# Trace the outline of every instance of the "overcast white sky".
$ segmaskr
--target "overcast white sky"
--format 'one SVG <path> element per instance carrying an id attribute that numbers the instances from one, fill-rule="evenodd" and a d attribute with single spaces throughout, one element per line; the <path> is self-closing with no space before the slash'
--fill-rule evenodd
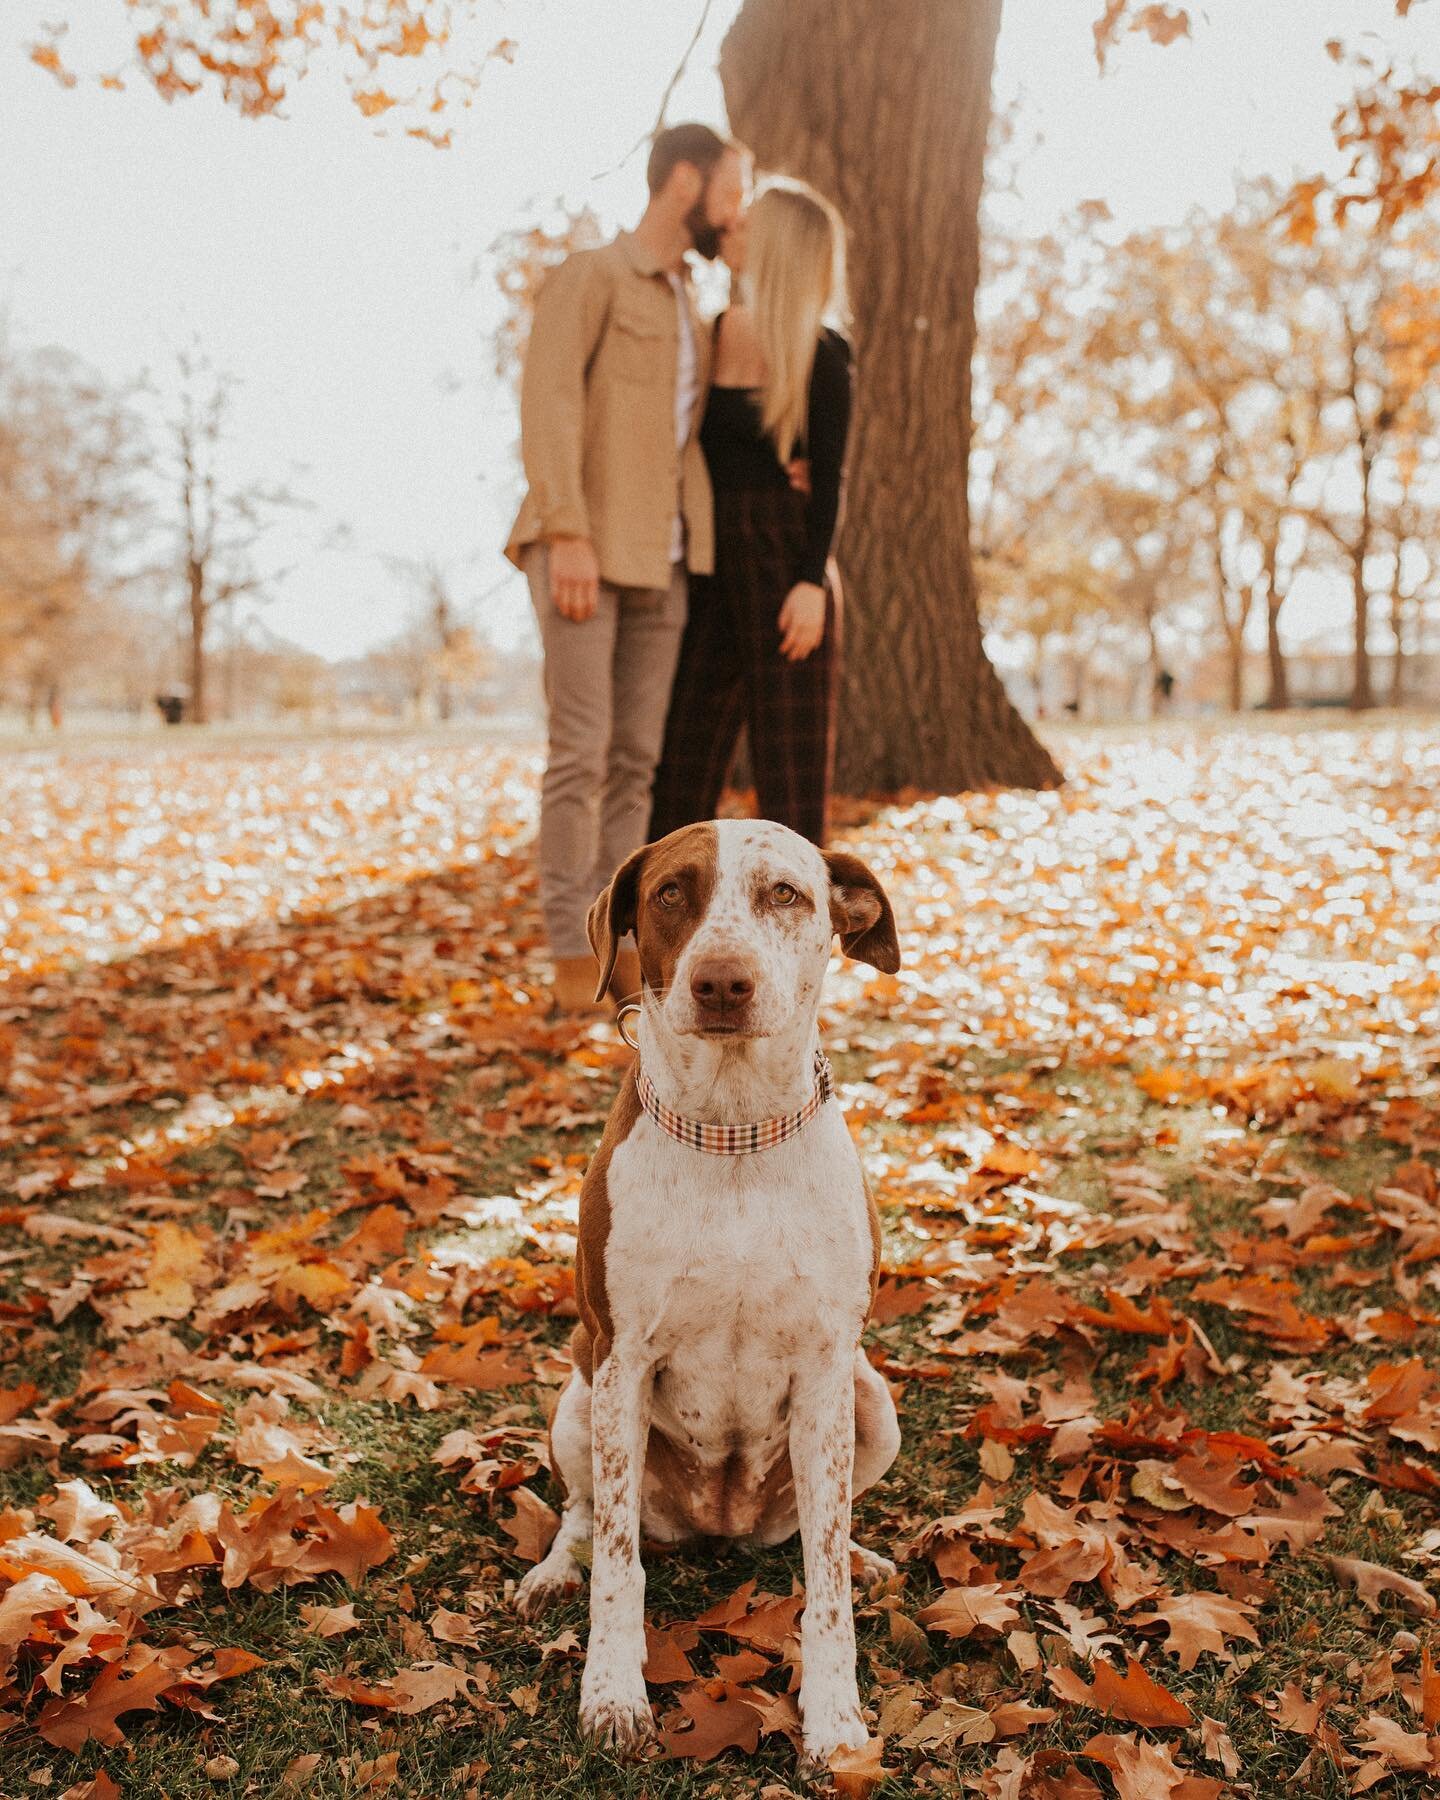
<path id="1" fill-rule="evenodd" d="M 0 27 L 0 307 L 20 343 L 61 343 L 118 381 L 144 370 L 169 382 L 176 349 L 197 336 L 215 363 L 237 376 L 235 462 L 242 476 L 287 477 L 316 503 L 315 521 L 353 526 L 353 548 L 311 560 L 290 577 L 263 616 L 274 630 L 331 658 L 357 653 L 393 632 L 408 607 L 384 559 L 435 554 L 458 571 L 462 595 L 490 594 L 482 618 L 499 641 L 513 642 L 530 628 L 521 582 L 507 579 L 500 549 L 517 493 L 514 398 L 492 372 L 491 334 L 500 312 L 489 248 L 502 232 L 531 223 L 556 198 L 593 207 L 609 225 L 628 223 L 643 203 L 643 155 L 632 156 L 701 13 L 701 0 L 517 0 L 492 5 L 483 30 L 517 40 L 514 64 L 492 64 L 450 151 L 375 133 L 331 82 L 307 82 L 288 120 L 246 121 L 209 96 L 166 106 L 136 79 L 123 94 L 60 87 L 24 55 L 36 24 L 59 13 L 85 14 L 66 48 L 82 64 L 111 48 L 122 0 L 2 0 Z M 1308 173 L 1334 160 L 1327 125 L 1346 83 L 1322 49 L 1327 36 L 1358 40 L 1368 21 L 1390 46 L 1422 48 L 1438 22 L 1428 6 L 1399 27 L 1388 0 L 1215 0 L 1199 6 L 1195 40 L 1162 51 L 1135 40 L 1100 79 L 1089 34 L 1099 0 L 1006 0 L 996 92 L 1024 92 L 1026 126 L 1044 139 L 1022 172 L 1021 219 L 1039 230 L 1080 199 L 1105 197 L 1122 228 L 1177 220 L 1192 206 L 1225 207 L 1237 172 Z M 714 55 L 739 0 L 718 0 L 670 116 L 724 117 Z M 1296 594 L 1294 628 L 1313 627 L 1330 608 Z"/>

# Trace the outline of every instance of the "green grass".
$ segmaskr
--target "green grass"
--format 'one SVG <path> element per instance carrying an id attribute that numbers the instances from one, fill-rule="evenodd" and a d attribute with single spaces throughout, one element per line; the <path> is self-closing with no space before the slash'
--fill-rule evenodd
<path id="1" fill-rule="evenodd" d="M 285 1769 L 300 1755 L 321 1756 L 303 1791 L 324 1796 L 358 1792 L 352 1765 L 399 1751 L 397 1791 L 417 1795 L 609 1795 L 681 1800 L 704 1794 L 751 1794 L 795 1783 L 793 1751 L 782 1738 L 765 1739 L 757 1756 L 704 1766 L 654 1761 L 628 1767 L 585 1746 L 576 1731 L 577 1654 L 542 1647 L 587 1625 L 583 1593 L 531 1629 L 511 1614 L 502 1589 L 523 1573 L 492 1507 L 467 1499 L 431 1459 L 440 1436 L 457 1425 L 504 1418 L 541 1425 L 547 1389 L 472 1396 L 433 1414 L 341 1393 L 318 1410 L 324 1425 L 359 1458 L 326 1497 L 361 1495 L 379 1508 L 396 1536 L 396 1556 L 351 1595 L 337 1578 L 267 1595 L 222 1592 L 211 1577 L 200 1602 L 154 1620 L 156 1641 L 189 1635 L 254 1651 L 267 1666 L 210 1694 L 219 1721 L 178 1714 L 126 1717 L 127 1749 L 57 1753 L 23 1727 L 4 1739 L 4 1795 L 57 1791 L 103 1767 L 126 1795 L 279 1794 Z M 1277 1590 L 1262 1614 L 1264 1645 L 1227 1666 L 1205 1657 L 1188 1677 L 1157 1653 L 1149 1664 L 1198 1716 L 1217 1719 L 1234 1739 L 1251 1793 L 1278 1794 L 1310 1749 L 1301 1737 L 1277 1731 L 1257 1702 L 1286 1683 L 1329 1675 L 1344 1689 L 1403 1618 L 1373 1621 L 1311 1553 L 1277 1556 L 1265 1572 Z M 857 1536 L 886 1550 L 972 1495 L 980 1479 L 977 1446 L 960 1434 L 973 1397 L 962 1362 L 952 1381 L 909 1381 L 902 1408 L 903 1452 L 888 1479 L 858 1505 Z M 475 1612 L 486 1670 L 482 1706 L 397 1719 L 326 1697 L 315 1678 L 339 1671 L 381 1677 L 426 1652 L 422 1624 L 440 1606 Z M 660 1624 L 690 1618 L 752 1575 L 769 1591 L 786 1592 L 803 1574 L 798 1543 L 768 1553 L 702 1546 L 647 1559 L 647 1617 Z M 1001 1694 L 1047 1702 L 1045 1690 L 1028 1691 L 1000 1645 L 932 1639 L 904 1676 L 976 1700 Z M 1326 1551 L 1396 1561 L 1427 1517 L 1421 1501 L 1395 1495 L 1381 1515 L 1363 1516 L 1369 1486 L 1342 1481 Z M 1202 1239 L 1243 1219 L 1244 1206 L 1190 1172 L 1209 1117 L 1168 1110 L 1182 1143 L 1145 1156 L 1190 1203 Z M 1059 1122 L 1070 1141 L 1148 1130 L 1159 1116 L 1117 1072 L 1051 1078 L 1086 1095 L 1082 1112 Z M 312 1101 L 297 1121 L 314 1132 L 296 1151 L 313 1182 L 280 1216 L 319 1202 L 349 1157 L 394 1139 L 334 1143 L 334 1102 Z M 97 1344 L 83 1307 L 39 1354 L 6 1368 L 6 1382 L 29 1373 L 50 1392 L 65 1391 Z M 1167 1394 L 1204 1428 L 1256 1431 L 1264 1416 L 1248 1379 Z M 580 1140 L 529 1133 L 469 1160 L 467 1192 L 506 1192 L 527 1175 L 530 1157 Z M 912 1756 L 884 1794 L 958 1793 L 961 1776 L 982 1770 L 994 1752 L 978 1747 L 929 1765 Z M 1121 1417 L 1136 1394 L 1126 1374 L 1146 1346 L 1114 1337 L 1093 1374 L 1103 1413 Z M 898 1661 L 883 1610 L 860 1607 L 861 1690 L 882 1701 L 873 1673 Z M 1103 1720 L 1070 1708 L 1022 1740 L 1025 1749 L 1079 1749 Z M 300 1630 L 300 1605 L 353 1598 L 362 1629 L 330 1641 Z M 1103 1209 L 1105 1161 L 1083 1149 L 1066 1162 L 1056 1190 Z M 1358 1188 L 1374 1182 L 1394 1158 L 1387 1146 L 1361 1142 L 1323 1172 Z M 1032 1485 L 1053 1493 L 1058 1472 L 1040 1455 L 1020 1453 L 1004 1498 L 1015 1513 Z M 234 1182 L 239 1157 L 222 1142 L 183 1158 L 207 1186 Z M 1216 1307 L 1196 1308 L 1222 1356 L 1257 1349 L 1239 1323 Z M 247 1487 L 251 1481 L 212 1450 L 180 1478 L 188 1486 Z M 43 1467 L 31 1463 L 2 1478 L 11 1503 L 31 1502 L 51 1484 Z M 902 1319 L 877 1334 L 901 1357 L 920 1346 L 924 1320 Z M 1321 1758 L 1305 1791 L 1325 1797 L 1348 1793 L 1348 1776 Z M 908 1563 L 904 1608 L 913 1613 L 936 1589 L 927 1567 Z M 1321 1314 L 1338 1302 L 1312 1270 L 1302 1277 L 1303 1304 Z M 114 1485 L 118 1496 L 177 1476 L 162 1468 Z M 1318 1363 L 1338 1370 L 1375 1361 L 1344 1347 Z M 1207 1572 L 1169 1565 L 1175 1585 L 1214 1586 Z M 220 1756 L 239 1764 L 232 1776 L 207 1775 L 204 1764 Z M 437 1138 L 449 1131 L 442 1097 L 431 1118 Z M 1417 1776 L 1394 1782 L 1391 1793 L 1423 1792 Z M 104 1212 L 106 1195 L 93 1194 L 77 1210 Z M 567 1322 L 555 1319 L 545 1337 L 560 1343 Z M 1093 1588 L 1070 1596 L 1082 1605 L 1100 1598 Z M 532 1485 L 559 1502 L 547 1476 Z"/>

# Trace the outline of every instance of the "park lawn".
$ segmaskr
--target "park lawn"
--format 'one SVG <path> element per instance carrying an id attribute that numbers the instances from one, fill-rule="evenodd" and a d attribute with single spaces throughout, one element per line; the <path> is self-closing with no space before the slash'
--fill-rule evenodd
<path id="1" fill-rule="evenodd" d="M 158 1601 L 142 1618 L 84 1574 L 31 1621 L 0 1697 L 0 1793 L 266 1794 L 311 1793 L 692 1795 L 800 1792 L 784 1697 L 799 1549 L 700 1548 L 648 1558 L 647 1619 L 688 1645 L 693 1672 L 652 1689 L 670 1756 L 627 1767 L 585 1748 L 575 1731 L 584 1595 L 528 1628 L 506 1605 L 546 1519 L 559 1494 L 539 1464 L 568 1334 L 567 1238 L 579 1176 L 622 1066 L 608 1029 L 582 1039 L 543 1020 L 533 876 L 524 845 L 534 763 L 515 753 L 423 742 L 361 753 L 319 746 L 122 766 L 52 767 L 34 809 L 29 891 L 11 870 L 16 969 L 0 992 L 0 1302 L 0 1609 L 27 1574 L 12 1546 L 63 1532 Z M 862 1695 L 881 1734 L 884 1783 L 848 1775 L 845 1793 L 1104 1796 L 1315 1793 L 1430 1791 L 1440 1693 L 1429 1672 L 1436 1631 L 1437 1072 L 1436 949 L 1420 896 L 1435 892 L 1440 733 L 1417 728 L 1171 738 L 1142 765 L 1137 743 L 1071 739 L 1066 795 L 978 797 L 857 813 L 845 842 L 880 868 L 896 899 L 908 964 L 896 981 L 837 966 L 824 1030 L 885 1221 L 888 1274 L 868 1343 L 899 1392 L 904 1447 L 889 1477 L 857 1506 L 857 1536 L 900 1561 L 897 1581 L 858 1598 Z M 85 1701 L 117 1660 L 143 1678 L 155 1651 L 192 1659 L 143 1711 Z M 154 1574 L 181 1498 L 211 1494 L 201 1558 Z M 685 1627 L 751 1580 L 783 1604 L 697 1636 Z M 172 835 L 163 889 L 126 863 L 144 820 Z M 715 1733 L 759 1744 L 697 1761 L 682 1725 L 687 1698 Z M 714 1658 L 750 1645 L 772 1669 L 706 1690 Z M 212 1567 L 253 1519 L 256 1580 Z M 971 1594 L 971 1630 L 949 1637 L 924 1610 Z M 317 1568 L 289 1585 L 280 1566 L 304 1542 Z"/>

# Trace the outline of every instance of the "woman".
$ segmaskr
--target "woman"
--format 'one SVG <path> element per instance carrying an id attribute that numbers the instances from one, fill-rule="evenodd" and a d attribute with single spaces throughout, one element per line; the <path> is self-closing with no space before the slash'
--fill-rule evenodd
<path id="1" fill-rule="evenodd" d="M 806 186 L 777 182 L 760 193 L 744 224 L 727 234 L 723 250 L 740 299 L 716 321 L 713 378 L 700 433 L 714 490 L 716 544 L 714 576 L 692 579 L 689 611 L 653 793 L 650 839 L 715 814 L 743 724 L 747 725 L 760 814 L 823 844 L 834 748 L 834 699 L 839 667 L 839 607 L 825 570 L 839 519 L 851 397 L 851 357 L 848 342 L 833 325 L 844 307 L 843 228 L 836 210 Z M 803 458 L 809 479 L 791 470 Z"/>

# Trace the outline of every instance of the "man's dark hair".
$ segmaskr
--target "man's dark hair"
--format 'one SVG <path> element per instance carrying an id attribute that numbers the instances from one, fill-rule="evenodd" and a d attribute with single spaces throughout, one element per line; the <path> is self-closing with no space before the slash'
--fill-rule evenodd
<path id="1" fill-rule="evenodd" d="M 661 130 L 653 140 L 647 167 L 647 184 L 652 197 L 664 187 L 675 167 L 682 163 L 691 164 L 707 177 L 728 151 L 744 156 L 743 146 L 701 123 L 688 122 Z"/>

